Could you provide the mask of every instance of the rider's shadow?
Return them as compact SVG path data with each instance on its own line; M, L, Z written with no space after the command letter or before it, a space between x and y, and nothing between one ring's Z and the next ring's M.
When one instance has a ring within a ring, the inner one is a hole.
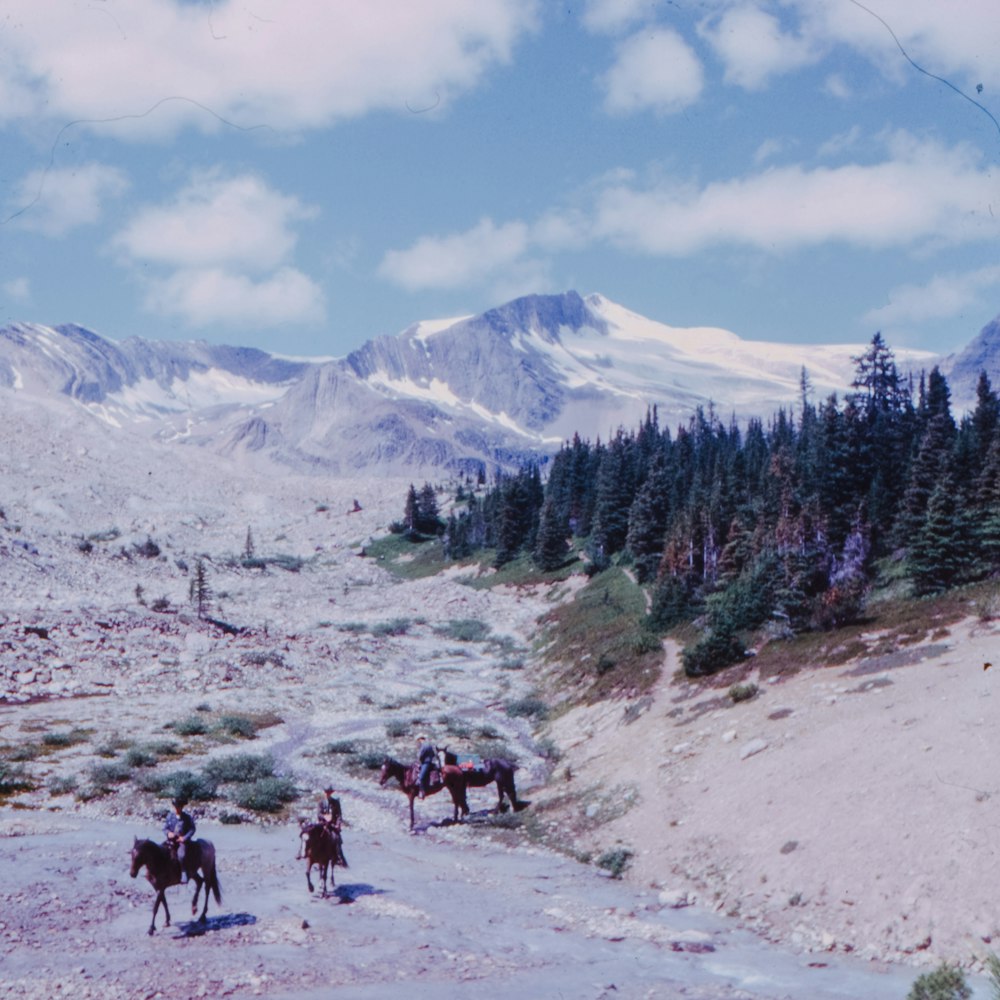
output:
M202 936L211 931L218 931L240 926L249 926L256 923L257 919L254 915L247 913L239 913L208 917L203 921L196 920L180 923L174 925L176 931L175 938L189 938Z
M335 887L332 894L338 898L341 903L349 904L364 896L383 894L385 890L379 889L369 884L361 883L355 884L343 884Z

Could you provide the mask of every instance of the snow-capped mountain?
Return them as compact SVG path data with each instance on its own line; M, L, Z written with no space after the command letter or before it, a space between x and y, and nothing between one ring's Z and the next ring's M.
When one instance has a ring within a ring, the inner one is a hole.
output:
M698 406L712 406L722 419L772 416L779 407L797 404L804 368L815 400L848 390L863 344L799 345L746 341L720 328L675 328L639 315L602 297L571 293L523 297L476 316L416 323L397 335L378 337L341 359L294 362L253 349L131 339L115 344L75 325L51 328L21 323L0 331L0 403L4 391L69 400L113 426L137 426L163 440L177 439L236 454L263 454L294 468L344 472L365 468L392 471L415 467L464 469L515 464L529 455L550 453L575 433L591 440L635 427L654 405L664 427L686 422ZM971 396L978 370L969 378L975 359L954 357L952 368L963 385L952 385L956 400ZM928 352L895 351L900 368L928 368L938 360Z

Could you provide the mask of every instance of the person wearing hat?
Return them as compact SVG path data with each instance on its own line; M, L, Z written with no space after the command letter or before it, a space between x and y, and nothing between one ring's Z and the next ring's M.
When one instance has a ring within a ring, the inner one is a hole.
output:
M188 874L185 865L186 846L193 839L195 831L195 821L185 809L188 800L182 796L177 796L172 800L173 812L167 815L164 825L164 832L168 846L176 858L180 866L181 876L181 884L186 884L188 880Z
M335 788L329 784L319 794L317 813L317 823L328 829L332 833L337 834L338 850L338 861L344 868L348 867L343 851L341 838L339 836L343 821L342 807L339 798L334 796ZM304 824L300 836L300 848L297 860L305 856L305 846L311 828L309 824Z
M419 773L418 777L419 791L419 796L422 800L428 794L430 782L431 772L436 768L440 768L437 751L426 735L422 733L417 738Z

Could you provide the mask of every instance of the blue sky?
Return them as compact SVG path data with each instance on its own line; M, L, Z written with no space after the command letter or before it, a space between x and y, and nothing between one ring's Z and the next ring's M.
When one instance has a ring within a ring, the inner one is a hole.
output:
M110 338L202 339L301 355L343 355L374 335L397 332L414 320L474 313L530 292L595 291L651 318L676 326L721 326L749 339L795 342L864 342L880 329L891 344L945 352L961 347L1000 312L1000 16L993 0L565 0L4 0L0 17L0 322L80 323Z

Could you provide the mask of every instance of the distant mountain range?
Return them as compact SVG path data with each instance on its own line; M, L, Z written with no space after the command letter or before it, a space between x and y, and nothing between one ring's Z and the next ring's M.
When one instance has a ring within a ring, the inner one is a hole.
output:
M42 405L77 408L114 427L229 453L258 452L294 469L343 474L362 469L392 472L438 468L465 471L517 464L525 458L553 452L575 433L592 440L636 427L650 407L657 406L662 427L686 423L697 407L713 407L721 419L767 416L798 403L803 367L817 401L848 391L862 344L796 345L747 341L719 328L673 328L636 314L598 295L571 293L523 297L474 317L416 323L395 336L379 336L343 358L323 361L290 360L255 349L131 338L116 343L78 326L46 327L25 322L0 329L0 394L13 391ZM964 350L945 359L926 352L895 350L900 369L921 370L939 364L948 376L957 410L971 404L980 369L1000 385L1000 318L987 325Z

